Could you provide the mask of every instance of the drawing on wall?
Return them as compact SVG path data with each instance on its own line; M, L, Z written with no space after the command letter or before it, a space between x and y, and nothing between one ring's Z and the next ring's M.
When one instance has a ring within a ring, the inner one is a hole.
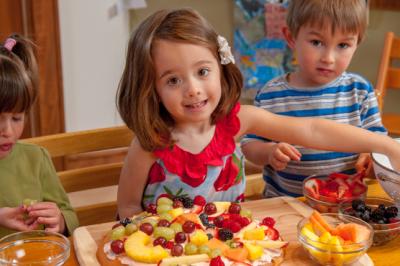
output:
M234 49L235 57L238 61L238 65L244 76L244 87L243 98L253 99L255 94L266 82L275 77L293 69L293 58L291 50L286 45L281 29L285 24L285 16L287 8L288 0L235 0L234 11Z

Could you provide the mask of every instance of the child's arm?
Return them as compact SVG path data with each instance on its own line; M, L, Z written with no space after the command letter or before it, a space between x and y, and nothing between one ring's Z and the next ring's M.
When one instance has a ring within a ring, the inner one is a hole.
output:
M126 217L130 217L134 214L140 212L142 209L141 205L143 193L146 185L149 171L152 165L156 161L152 153L143 150L136 137L129 148L128 153L123 166L119 180L117 201L118 203L118 210L119 218L122 219Z
M4 207L0 208L0 226L10 229L16 230L19 231L26 231L30 229L28 225L26 225L24 219L23 219L25 211L24 207L22 206L18 206L20 207L9 208L11 207Z
M400 144L388 137L370 132L366 130L345 124L341 124L325 119L297 118L286 116L277 115L253 106L243 105L238 115L241 123L241 127L238 136L250 133L258 135L269 139L291 143L322 150L365 153L374 152L385 154L390 158L395 168L400 170Z
M41 192L43 196L43 202L38 203L30 206L28 209L30 217L38 217L37 223L46 225L47 230L55 231L69 235L79 226L78 219L70 203L67 195L61 183L48 153L45 149L41 148L43 156L41 163L41 168L40 179L42 190Z
M283 142L278 143L272 142L266 142L255 140L246 143L242 145L242 150L247 160L259 165L270 165L276 170L281 170L285 169L288 162L292 160L300 160L301 153L293 146L287 143Z

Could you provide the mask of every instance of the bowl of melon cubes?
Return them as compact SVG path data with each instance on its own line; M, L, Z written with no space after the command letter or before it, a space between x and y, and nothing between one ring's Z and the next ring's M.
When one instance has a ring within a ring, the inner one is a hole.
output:
M297 225L298 239L301 244L307 252L310 258L321 265L350 265L359 259L368 249L371 246L373 238L373 229L369 224L357 218L348 215L333 213L320 214L318 211L314 211L310 217L302 219Z

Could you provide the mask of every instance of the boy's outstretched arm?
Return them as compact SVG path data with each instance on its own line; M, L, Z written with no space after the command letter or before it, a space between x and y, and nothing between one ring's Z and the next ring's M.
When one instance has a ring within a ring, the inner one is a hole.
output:
M143 194L147 181L149 171L155 159L151 153L143 150L136 137L132 142L128 150L121 173L119 181L117 199L119 219L133 216L132 215L141 211L142 211L141 203Z
M273 140L286 142L300 145L311 148L323 150L347 152L364 153L375 152L385 154L390 158L395 169L400 170L400 144L389 137L371 132L363 129L345 124L337 123L326 119L308 118L297 118L286 116L277 115L253 106L243 105L238 115L241 123L241 127L238 136L251 133Z

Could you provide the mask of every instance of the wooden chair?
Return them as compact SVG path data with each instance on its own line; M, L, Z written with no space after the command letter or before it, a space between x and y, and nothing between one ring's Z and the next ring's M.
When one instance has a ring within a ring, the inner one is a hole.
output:
M386 128L390 134L400 135L400 113L387 113L383 111L384 103L384 99L387 93L387 89L395 89L400 90L400 37L395 36L393 32L387 32L385 38L384 45L379 68L378 72L376 88L375 89L377 97L380 110L381 111L383 124Z
M79 218L80 225L86 225L112 221L116 218L117 208L116 202L117 196L117 188L120 172L123 164L122 159L120 162L112 163L102 163L92 166L86 166L57 172L62 183ZM58 134L27 139L22 141L42 146L48 150L52 158L82 154L124 147L128 147L134 135L126 126L106 128ZM246 170L247 180L245 196L247 200L252 200L261 198L264 185L261 172L261 168L246 161Z
M111 163L103 163L92 166L88 166L67 170L57 172L63 186L67 193L79 219L80 225L94 224L104 222L108 222L115 219L117 211L116 198L118 181L123 161ZM128 147L134 135L126 126L105 128L75 132L65 133L33 138L21 140L24 142L31 143L42 146L48 150L52 158L74 155L107 150L124 147Z

